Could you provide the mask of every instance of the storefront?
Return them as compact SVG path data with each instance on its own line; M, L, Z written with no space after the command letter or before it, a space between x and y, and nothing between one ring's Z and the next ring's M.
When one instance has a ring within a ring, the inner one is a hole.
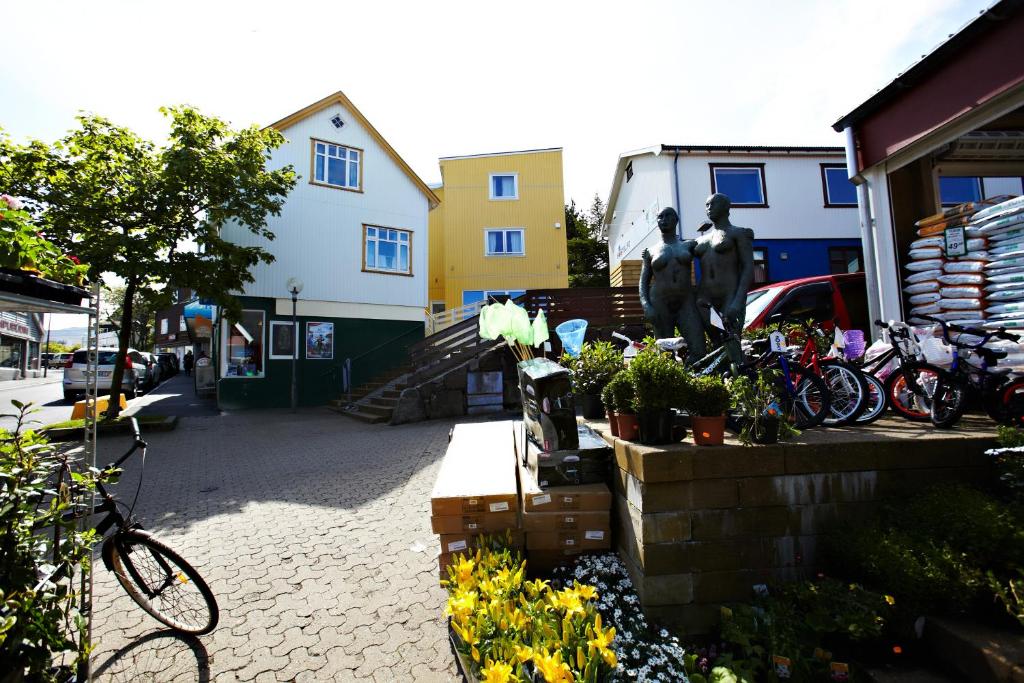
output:
M40 346L42 327L40 316L32 314L2 312L0 316L0 380L19 379L40 368Z
M1024 176L1024 1L1004 0L991 7L884 88L834 124L834 129L845 134L848 174L856 186L872 319L905 320L910 309L903 281L911 242L919 238L917 222L961 201L978 202L990 197L1021 195Z

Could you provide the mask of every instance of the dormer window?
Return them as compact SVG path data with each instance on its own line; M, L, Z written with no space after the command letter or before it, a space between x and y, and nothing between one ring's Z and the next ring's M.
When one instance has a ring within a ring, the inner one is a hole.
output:
M362 191L362 150L313 139L313 183L347 190Z
M518 173L490 173L490 200L514 200L518 199Z

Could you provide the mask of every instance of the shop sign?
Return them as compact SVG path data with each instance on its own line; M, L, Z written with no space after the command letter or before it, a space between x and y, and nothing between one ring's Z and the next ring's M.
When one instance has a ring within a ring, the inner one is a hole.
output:
M952 257L963 256L967 254L965 231L963 226L946 228L944 232L945 244L945 256Z
M30 335L29 327L25 324L18 321L14 321L7 319L0 319L0 333L15 335L26 337Z
M212 337L212 324L215 314L215 310L212 304L203 303L204 300L194 300L189 302L184 306L183 313L187 329L193 339L207 339Z

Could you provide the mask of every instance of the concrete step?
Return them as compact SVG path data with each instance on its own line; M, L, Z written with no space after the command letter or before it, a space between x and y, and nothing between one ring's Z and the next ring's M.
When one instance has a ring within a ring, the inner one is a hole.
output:
M389 408L393 408L397 405L398 399L394 397L387 397L375 396L365 400L370 404Z
M347 410L330 406L329 409L362 422L373 424L377 424L387 422L390 418L390 416L387 417L371 413L367 413L360 409L352 410Z
M925 624L924 639L933 654L974 683L1024 683L1024 639L1018 629L998 629L987 625L961 620L928 617Z
M400 398L402 389L389 389L382 392L382 397L392 399L396 399Z
M382 406L367 402L357 404L359 411L364 413L378 415L387 419L390 419L393 409L392 407Z

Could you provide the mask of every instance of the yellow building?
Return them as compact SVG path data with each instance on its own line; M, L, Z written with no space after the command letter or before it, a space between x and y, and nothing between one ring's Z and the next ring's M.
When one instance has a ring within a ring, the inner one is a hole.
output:
M442 203L429 214L429 297L432 314L448 311L457 318L475 313L475 309L489 296L506 294L516 296L528 289L568 287L567 247L564 222L564 197L561 148L546 149L440 158L442 186L432 188Z

